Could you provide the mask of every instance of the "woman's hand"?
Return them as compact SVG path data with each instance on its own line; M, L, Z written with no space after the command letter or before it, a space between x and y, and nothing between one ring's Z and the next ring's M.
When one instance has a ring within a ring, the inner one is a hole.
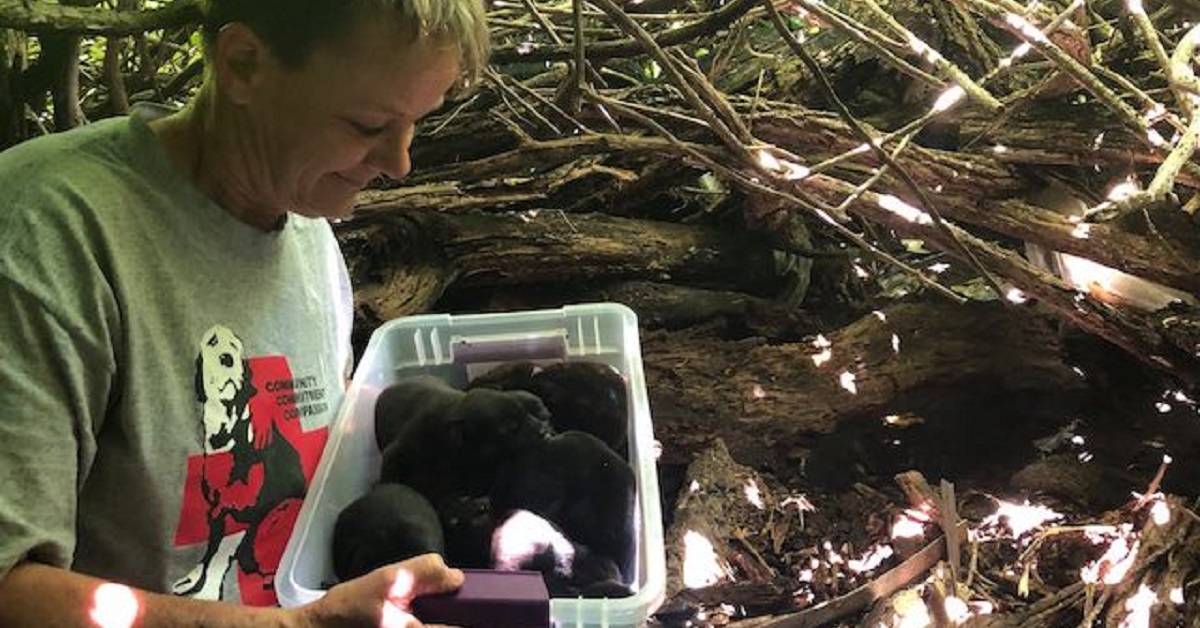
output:
M298 609L300 628L418 628L424 625L412 615L412 600L418 596L454 591L463 584L464 574L458 569L447 567L439 553L429 553L377 569L359 578L342 583L332 588L320 599Z

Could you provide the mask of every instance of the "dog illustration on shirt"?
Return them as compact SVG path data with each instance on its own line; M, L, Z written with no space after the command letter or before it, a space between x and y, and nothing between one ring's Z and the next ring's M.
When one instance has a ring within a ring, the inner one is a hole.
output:
M274 591L245 591L247 585L270 589L278 558L306 489L306 475L293 439L300 433L286 426L282 415L255 384L255 365L277 367L277 362L287 363L282 357L247 359L242 341L231 329L217 324L202 334L196 359L195 394L201 408L203 449L199 471L201 504L195 509L204 513L207 541L202 559L187 575L173 583L173 593L211 600L221 599L228 575L236 570L243 600L274 600ZM185 496L185 513L189 507Z

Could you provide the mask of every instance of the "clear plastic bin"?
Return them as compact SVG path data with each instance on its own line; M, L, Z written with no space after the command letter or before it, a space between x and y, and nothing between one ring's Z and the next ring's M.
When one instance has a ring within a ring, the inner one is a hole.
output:
M652 426L643 373L636 315L622 304L600 303L567 306L561 309L491 314L413 316L386 322L373 333L348 390L276 576L277 597L284 607L295 607L322 597L326 584L334 580L331 551L333 523L343 508L368 491L378 478L381 457L374 440L374 404L381 391L399 379L420 374L435 375L460 388L475 377L502 363L527 360L542 363L586 360L615 366L628 381L630 461L638 484L634 526L637 543L631 597L606 599L552 598L551 619L560 627L641 626L663 600L665 588L665 555Z

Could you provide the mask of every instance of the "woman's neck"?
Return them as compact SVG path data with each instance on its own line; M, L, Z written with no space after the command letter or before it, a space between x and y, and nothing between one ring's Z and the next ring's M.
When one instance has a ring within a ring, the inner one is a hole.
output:
M216 106L203 90L190 104L180 111L150 122L151 128L163 144L171 165L202 192L237 219L264 231L273 231L283 227L287 212L270 210L255 202L254 187L248 174L254 171L230 131L237 112L230 112L222 120Z

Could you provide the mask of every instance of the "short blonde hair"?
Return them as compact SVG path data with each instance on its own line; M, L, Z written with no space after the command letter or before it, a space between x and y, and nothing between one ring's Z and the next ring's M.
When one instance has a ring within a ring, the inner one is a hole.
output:
M420 25L415 38L430 37L447 40L455 44L460 51L460 62L464 80L467 84L474 83L486 67L490 51L490 39L486 21L486 13L481 0L389 0L399 14L402 26Z
M302 66L316 47L333 41L349 32L356 20L365 16L375 20L384 15L393 15L409 43L427 37L445 40L460 50L460 64L464 83L474 83L486 66L490 48L484 0L202 0L204 42L210 48L221 28L227 24L237 22L247 25L266 43L285 66L294 67Z

